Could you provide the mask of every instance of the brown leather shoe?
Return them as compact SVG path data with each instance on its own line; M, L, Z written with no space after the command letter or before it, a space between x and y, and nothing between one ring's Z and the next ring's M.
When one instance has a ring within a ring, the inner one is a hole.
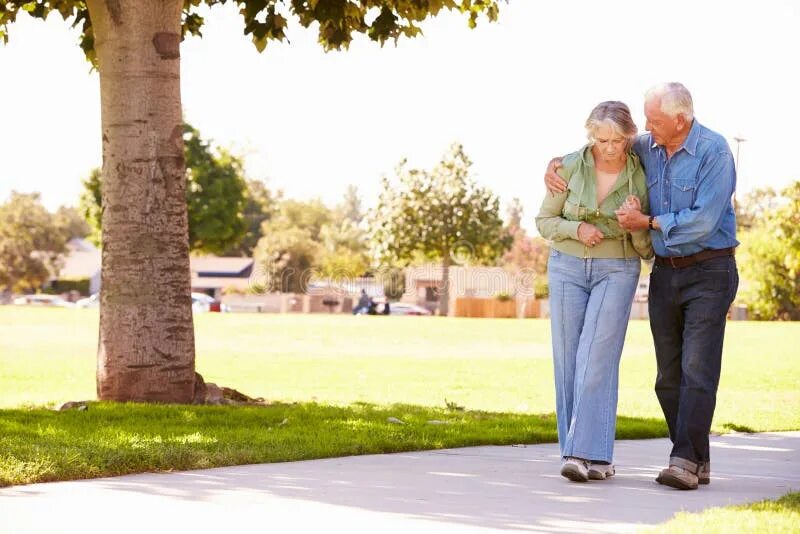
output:
M698 485L698 476L693 472L675 465L671 465L667 468L662 470L656 479L658 483L681 490L688 490L697 489Z
M706 485L710 484L710 462L705 462L699 464L697 476L698 476L698 484L702 485Z

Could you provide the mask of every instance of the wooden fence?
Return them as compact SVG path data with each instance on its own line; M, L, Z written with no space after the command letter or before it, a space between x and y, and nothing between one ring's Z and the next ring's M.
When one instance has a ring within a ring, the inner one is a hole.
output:
M541 317L543 310L542 301L534 299L519 299L501 300L494 298L461 297L456 299L455 304L454 316L459 317L492 318L524 318Z

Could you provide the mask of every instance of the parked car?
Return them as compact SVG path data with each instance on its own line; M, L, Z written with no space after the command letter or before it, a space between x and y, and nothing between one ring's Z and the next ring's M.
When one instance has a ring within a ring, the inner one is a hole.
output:
M206 294L193 292L191 293L192 303L192 308L194 312L212 312L229 311L228 307L212 297ZM95 293L89 297L78 300L74 305L78 308L91 308L100 307L99 294Z
M99 298L99 293L95 293L88 297L80 299L75 303L75 307L80 308L95 308L99 307L100 303Z
M57 307L68 307L66 308L74 307L74 303L68 302L58 295L42 294L31 294L21 296L14 299L13 302L16 305L54 306Z
M206 294L203 293L191 292L192 304L192 308L193 312L228 312L230 311L229 307L218 300Z
M404 315L427 316L431 315L431 312L426 308L410 303L394 302L390 304L390 315Z

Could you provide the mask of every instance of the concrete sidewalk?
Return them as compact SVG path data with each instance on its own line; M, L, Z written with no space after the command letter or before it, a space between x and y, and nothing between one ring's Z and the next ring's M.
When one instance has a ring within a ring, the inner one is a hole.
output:
M555 444L497 447L483 447L232 467L166 474L144 474L92 480L0 488L0 533L92 533L191 532L263 532L432 533L512 531L543 532L623 532L661 523L678 511L697 511L705 508L778 497L792 490L800 490L800 432L726 435L712 439L712 483L695 491L678 491L655 484L654 477L667 460L670 447L668 440L619 441L616 446L617 474L613 479L577 484L558 476L558 450Z

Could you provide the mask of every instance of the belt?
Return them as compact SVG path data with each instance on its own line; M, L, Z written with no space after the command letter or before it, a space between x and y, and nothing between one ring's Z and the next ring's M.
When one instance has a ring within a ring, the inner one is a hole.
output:
M684 268L709 259L726 256L733 256L735 252L735 247L720 249L709 249L687 256L667 257L655 256L655 263L659 265L668 266L675 268Z

